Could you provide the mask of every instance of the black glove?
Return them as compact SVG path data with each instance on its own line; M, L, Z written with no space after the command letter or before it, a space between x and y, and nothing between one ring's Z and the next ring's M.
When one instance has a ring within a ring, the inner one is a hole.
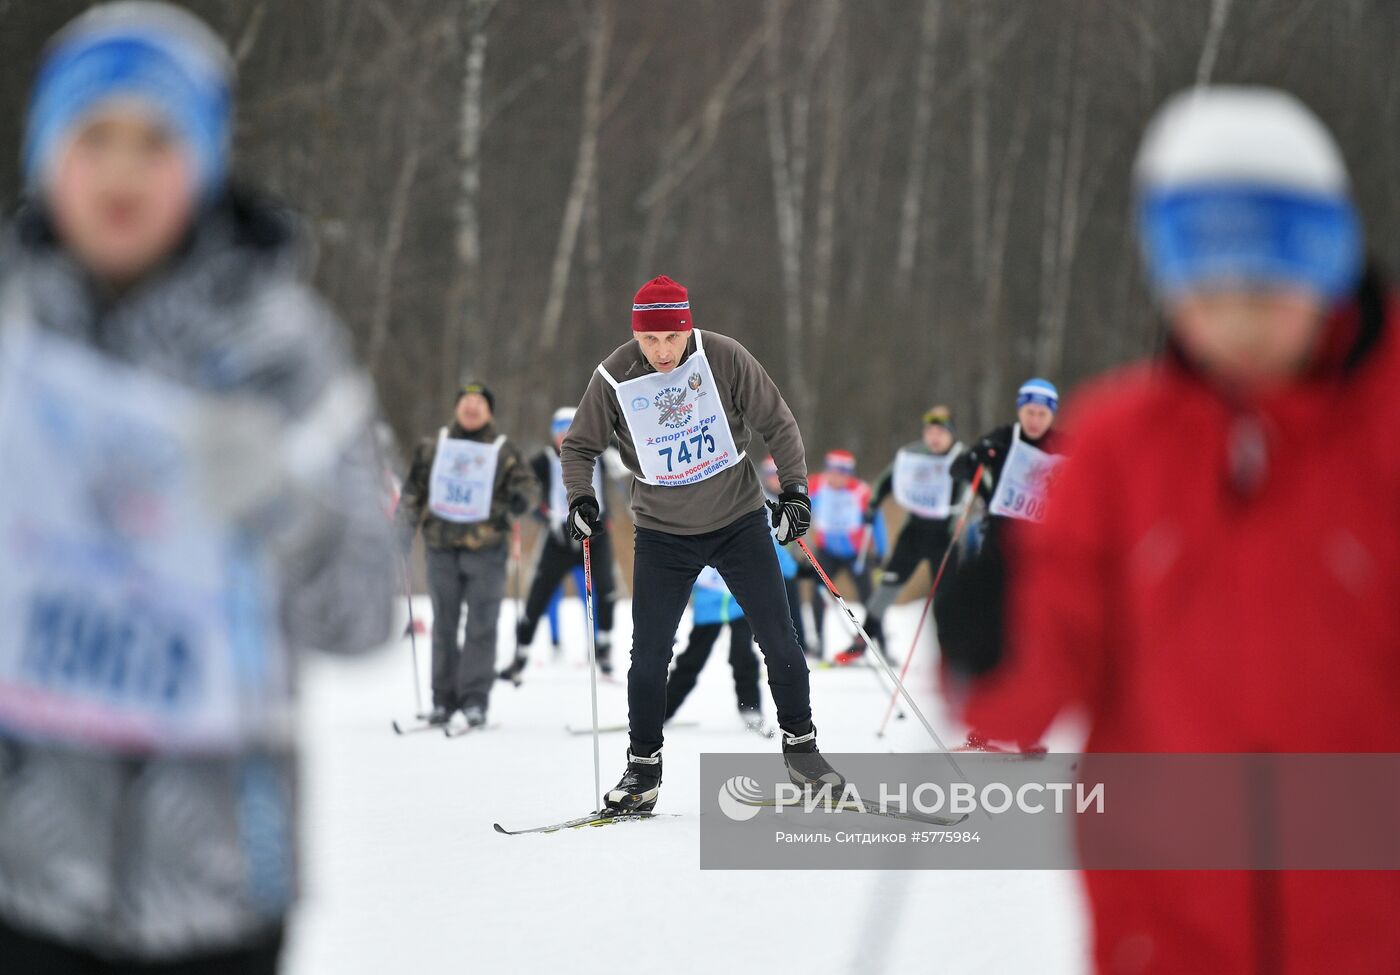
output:
M805 534L810 526L811 514L811 505L808 496L804 493L793 491L785 491L779 496L777 504L772 508L772 524L775 530L775 537L779 544L787 544Z
M565 528L571 538L581 541L591 538L601 526L600 511L597 501L592 496L582 495L571 504L569 514L565 522Z
M878 506L872 504L864 513L862 517L863 523L867 526L873 526L878 516Z
M530 508L530 500L527 496L518 493L514 493L509 496L507 503L507 509L512 516L517 518L525 514Z
M959 454L954 460L948 471L955 480L970 481L978 467L991 465L997 456L997 448L985 440Z

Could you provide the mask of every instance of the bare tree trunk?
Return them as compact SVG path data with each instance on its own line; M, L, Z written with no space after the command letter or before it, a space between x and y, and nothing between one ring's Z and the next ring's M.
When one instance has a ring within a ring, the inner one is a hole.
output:
M403 246L412 190L422 159L420 134L421 100L416 93L410 100L414 107L409 110L409 120L405 128L403 142L405 149L390 196L387 226L376 264L374 292L366 357L369 371L377 375L382 354L388 337L392 306L394 273Z
M1061 189L1059 231L1055 285L1048 328L1042 333L1037 361L1041 372L1059 376L1063 369L1063 357L1073 279L1073 272L1083 225L1081 214L1084 202L1085 144L1087 140L1087 124L1089 93L1087 82L1081 76L1076 82L1069 123L1067 154Z
M988 228L988 260L983 284L984 292L983 322L984 336L983 360L985 369L980 391L981 420L985 425L997 412L997 404L1003 394L1004 368L1014 351L1004 339L1001 318L1006 283L1004 270L1010 217L1014 196L1016 173L1025 144L1030 112L1024 99L1019 105L999 176Z
M1052 118L1051 155L1046 186L1046 214L1042 240L1041 312L1037 339L1036 368L1043 374L1058 375L1063 367L1063 352L1074 266L1082 225L1081 214L1084 192L1085 149L1089 95L1088 86L1076 70L1072 36L1067 30L1061 45L1055 113Z
M845 105L845 48L843 44L832 58L824 75L824 137L817 195L816 230L813 251L811 283L811 329L814 342L820 345L826 334L830 315L838 182L844 133ZM841 9L836 0L828 0L827 5L833 32Z
M588 307L591 324L596 327L604 324L607 318L606 300L603 267L604 259L599 201L600 192L596 178L588 194L584 216L584 264L586 276Z
M466 0L466 19L467 33L461 99L459 109L458 156L459 178L455 210L456 225L455 250L458 268L448 292L441 362L440 391L453 389L462 379L464 370L468 368L466 334L472 330L478 338L477 355L488 360L490 328L479 328L481 285L480 175L482 134L484 129L483 94L487 47L486 27L498 0Z
M839 7L838 0L825 0L814 29L805 46L801 70L791 84L791 123L787 123L783 96L782 51L783 6L775 0L769 0L765 57L765 102L784 293L784 319L788 339L795 415L803 422L810 423L814 418L813 384L808 373L813 365L804 348L803 235L812 85L822 59L833 39Z
M1038 334L1042 351L1046 341L1045 336L1055 327L1053 309L1059 262L1060 224L1063 217L1062 204L1068 136L1069 100L1071 96L1069 53L1073 42L1072 30L1068 24L1063 27L1057 48L1049 126L1042 223ZM1038 352L1038 370L1045 372L1042 357Z
M989 153L988 56L983 39L985 31L985 9L981 4L974 6L968 20L971 85L970 175L972 186L971 202L972 222L972 264L975 277L980 277L985 274L989 243L990 195Z
M732 97L763 47L767 34L767 27L760 23L730 59L726 70L705 98L695 116L675 130L662 149L657 175L638 199L638 204L647 214L638 248L637 279L642 279L653 270L660 236L677 190L706 157L715 144Z
M873 126L873 136L864 143L868 151L861 153L856 160L865 166L858 197L860 201L852 222L850 266L845 295L846 308L857 309L863 306L865 288L875 240L884 236L879 232L878 203L885 152L888 143L897 68L892 68L889 76L876 83L878 98Z
M1230 0L1212 0L1210 19L1197 66L1196 85L1201 86L1209 84L1222 40L1230 5Z
M266 0L259 0L249 17L241 32L232 52L235 63L241 68L246 62L256 45L265 16L267 5Z
M922 21L920 49L915 85L914 115L910 137L908 166L900 218L895 274L895 294L901 298L907 297L914 266L921 220L921 206L928 152L929 131L932 117L935 58L940 22L941 0L925 0Z
M574 253L587 196L595 180L598 138L602 114L603 87L609 44L613 26L613 0L597 0L589 30L588 56L583 87L582 119L575 172L567 198L551 271L548 295L541 321L540 343L545 349L554 346L562 317Z
M800 240L800 190L793 185L794 177L786 131L780 70L781 60L783 7L777 0L769 0L767 8L768 29L765 53L766 84L765 99L769 148L774 191L775 211L784 294L784 319L790 369L789 384L799 423L811 422L811 402L806 376L806 358L804 354Z

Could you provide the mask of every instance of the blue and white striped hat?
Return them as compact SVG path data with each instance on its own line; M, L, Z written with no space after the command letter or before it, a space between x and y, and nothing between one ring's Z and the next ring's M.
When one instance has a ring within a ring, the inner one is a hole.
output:
M1026 404L1035 404L1043 406L1053 411L1058 410L1058 392L1055 386L1047 380L1039 378L1032 378L1023 383L1018 392L1016 404L1018 409Z
M1275 89L1220 86L1189 90L1171 99L1151 123L1138 156L1135 176L1140 238L1149 275L1156 291L1165 298L1210 289L1303 287L1332 302L1352 290L1363 264L1363 239L1340 151L1323 123L1295 97Z
M551 436L557 437L566 433L571 425L576 413L576 408L566 406L558 409L554 412L551 422Z
M196 190L202 198L211 196L225 183L231 137L233 62L220 38L194 15L163 3L128 0L95 7L69 23L50 43L34 85L28 112L22 158L25 180L33 190L44 186L65 139L93 110L113 101L130 103L153 112L192 153Z

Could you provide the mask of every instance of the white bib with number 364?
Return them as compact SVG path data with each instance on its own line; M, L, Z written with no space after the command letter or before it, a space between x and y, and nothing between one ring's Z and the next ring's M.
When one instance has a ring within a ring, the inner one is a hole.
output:
M990 514L1038 522L1044 519L1046 506L1055 471L1065 458L1061 455L1051 455L1022 440L1020 436L1020 427L1018 423L1013 430L1012 445L989 507Z
M695 329L696 352L670 373L655 373L619 383L599 365L599 372L614 389L634 445L645 484L672 487L698 483L736 465L745 457L737 448L703 346L701 332Z
M952 509L954 483L950 469L962 446L958 445L943 455L936 455L904 449L897 451L893 473L893 493L897 502L908 511L922 518L938 520L948 518Z
M140 370L60 336L23 323L0 328L0 680L0 727L9 734L140 752L226 752L268 732L266 721L285 682L286 653L280 642L275 581L268 560L213 500L218 478L209 478L208 422L221 410L208 395Z
M440 432L430 476L429 509L437 518L456 523L475 523L487 520L490 516L499 451L506 439L503 434L490 443L449 438L444 427Z

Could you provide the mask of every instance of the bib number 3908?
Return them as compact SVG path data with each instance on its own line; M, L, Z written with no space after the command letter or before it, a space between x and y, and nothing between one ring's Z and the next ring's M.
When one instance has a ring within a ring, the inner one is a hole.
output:
M1046 508L1046 498L1017 490L1008 484L1005 494L1005 505L1015 517L1019 517L1038 522L1044 519Z

